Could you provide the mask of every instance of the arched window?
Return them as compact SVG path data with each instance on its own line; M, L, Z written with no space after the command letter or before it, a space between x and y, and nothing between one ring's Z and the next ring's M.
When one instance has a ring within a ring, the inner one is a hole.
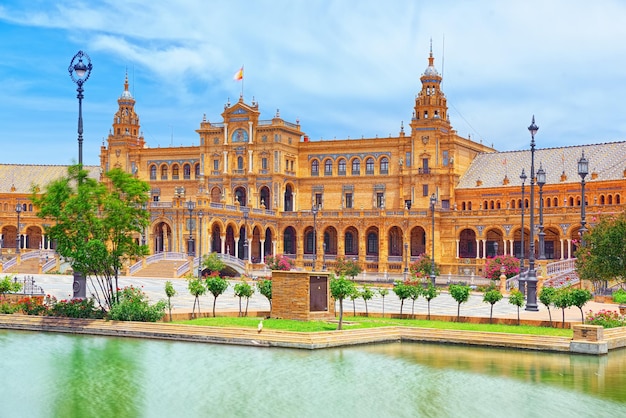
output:
M615 204L618 204L619 206L620 202L620 196L621 195L617 194L615 196Z
M150 180L156 180L157 176L157 169L156 165L151 165L150 168Z
M184 179L190 179L191 175L191 167L189 164L185 164L183 167L184 177Z
M389 161L387 157L383 157L380 161L380 174L388 174L388 172L389 166L388 168Z
M313 160L311 164L311 176L319 176L319 161L317 160Z
M327 159L324 164L324 175L327 176L332 176L332 161L333 160Z
M608 204L613 204L613 202L612 195L609 195L608 198Z
M167 180L168 176L168 169L167 165L163 165L161 168L161 180Z
M378 255L378 235L372 232L368 234L367 239L367 254L370 255Z
M172 168L172 179L175 179L173 180L179 179L179 166L176 164L174 164Z
M195 164L194 170L195 172L195 178L199 178L200 176L200 164Z
M373 175L374 173L374 159L370 157L366 159L366 174L369 175Z
M243 170L244 168L243 157L241 156L240 155L237 159L237 169L239 170Z
M352 175L360 175L360 160L358 159L354 159L352 162Z
M346 174L346 160L342 158L338 162L338 175L343 176L347 175Z

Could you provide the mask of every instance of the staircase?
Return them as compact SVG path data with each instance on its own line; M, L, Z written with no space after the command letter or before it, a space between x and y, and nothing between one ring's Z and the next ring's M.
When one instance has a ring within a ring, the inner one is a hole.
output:
M146 266L145 268L139 270L131 275L133 276L148 277L176 278L176 269L181 265L187 261L185 260L160 260Z
M32 258L27 260L23 260L19 265L16 264L4 270L3 269L3 273L9 273L32 274L39 274L39 258Z

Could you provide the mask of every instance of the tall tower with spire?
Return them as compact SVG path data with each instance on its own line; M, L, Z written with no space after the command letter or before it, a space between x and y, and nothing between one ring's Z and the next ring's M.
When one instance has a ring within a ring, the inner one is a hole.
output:
M441 89L442 77L434 66L434 59L432 49L432 41L431 39L430 51L428 59L428 65L420 79L423 87L416 97L413 118L411 125L413 129L426 125L432 125L435 123L440 126L444 126L450 129L450 123L448 117L447 99Z
M136 173L138 166L139 150L145 146L145 142L141 132L139 118L135 110L135 100L129 90L128 75L126 72L124 84L124 89L118 100L118 109L114 116L113 123L107 139L107 147L103 144L101 152L101 164L107 171L114 168L120 168L128 172Z

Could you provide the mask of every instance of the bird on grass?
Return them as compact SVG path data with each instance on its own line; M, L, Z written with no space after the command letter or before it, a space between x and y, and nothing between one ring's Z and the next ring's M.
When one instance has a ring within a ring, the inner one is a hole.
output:
M257 330L258 334L259 333L263 330L263 321L262 318L258 325Z

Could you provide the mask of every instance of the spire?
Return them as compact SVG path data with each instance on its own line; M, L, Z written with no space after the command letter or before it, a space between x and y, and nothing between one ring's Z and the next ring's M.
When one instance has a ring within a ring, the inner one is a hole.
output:
M434 69L434 61L432 45L432 36L430 39L430 51L428 61L429 59L429 67L433 67Z
M128 79L128 74L127 70L126 70L124 86L124 91L128 91L129 86ZM432 55L432 44L431 46L431 57Z

